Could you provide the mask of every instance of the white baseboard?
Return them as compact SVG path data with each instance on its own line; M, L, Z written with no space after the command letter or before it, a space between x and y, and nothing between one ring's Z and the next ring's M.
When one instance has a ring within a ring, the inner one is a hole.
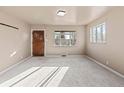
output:
M6 72L18 65L22 63L31 58L31 56L30 56L26 58L21 60L18 62L12 65L5 69L1 71L0 70L0 75L1 75Z
M108 70L121 77L124 78L124 75L120 73L109 67L103 64L92 58L86 55L87 58L96 63L104 68Z

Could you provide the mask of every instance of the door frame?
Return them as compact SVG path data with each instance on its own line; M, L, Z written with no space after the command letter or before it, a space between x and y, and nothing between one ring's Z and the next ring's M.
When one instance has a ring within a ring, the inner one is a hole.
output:
M33 38L32 37L33 37L32 33L34 32L32 31L44 31L44 56L46 56L46 33L45 29L31 29L31 52L31 56L33 56L33 51L32 47L33 49L32 43L33 45ZM43 57L42 55L41 57Z

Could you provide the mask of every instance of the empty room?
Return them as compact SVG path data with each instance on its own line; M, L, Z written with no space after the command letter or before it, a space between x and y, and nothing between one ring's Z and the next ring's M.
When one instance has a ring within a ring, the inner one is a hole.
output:
M0 87L124 87L124 34L124 6L0 6L0 68Z

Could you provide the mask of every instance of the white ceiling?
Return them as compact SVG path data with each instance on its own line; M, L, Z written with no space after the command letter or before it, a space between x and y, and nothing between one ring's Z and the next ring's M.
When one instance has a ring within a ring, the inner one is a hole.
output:
M30 24L40 24L57 25L84 25L92 21L101 16L105 13L111 9L112 9L112 7L96 6L2 6L1 5L0 10L6 13L21 19L22 20L23 20L29 23ZM66 15L62 17L56 15L57 10L59 10L60 9L64 10L66 11Z

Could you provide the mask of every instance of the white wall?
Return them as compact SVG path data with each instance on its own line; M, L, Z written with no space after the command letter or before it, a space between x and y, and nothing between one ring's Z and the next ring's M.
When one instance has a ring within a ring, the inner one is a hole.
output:
M29 56L30 56L30 26L23 22L14 18L9 15L5 14L1 12L0 13L0 22L3 23L11 25L19 28L19 30L16 30L12 28L5 26L0 25L0 44L1 42L0 47L0 71L12 65ZM13 57L12 55L13 53Z
M45 39L46 43L46 47L45 45L46 51L46 55L55 54L60 54L64 53L71 54L77 54L81 55L79 54L84 54L84 49L85 51L84 46L85 42L84 31L84 27L82 26L59 26L41 25L42 26L38 25L32 25L31 28L34 29L45 29L46 37L46 41ZM59 47L55 46L54 37L54 31L55 31L57 30L61 30L72 31L76 31L76 35L77 41L75 46L69 47Z
M109 62L108 65L110 67L123 74L124 74L124 7L118 7L114 9L102 17L94 21L87 26L87 30L86 33L87 35L86 50L87 55L101 62L102 63L107 65L106 62L107 61ZM105 44L91 44L89 38L89 28L94 25L101 23L103 22L106 22L107 32L107 43Z

